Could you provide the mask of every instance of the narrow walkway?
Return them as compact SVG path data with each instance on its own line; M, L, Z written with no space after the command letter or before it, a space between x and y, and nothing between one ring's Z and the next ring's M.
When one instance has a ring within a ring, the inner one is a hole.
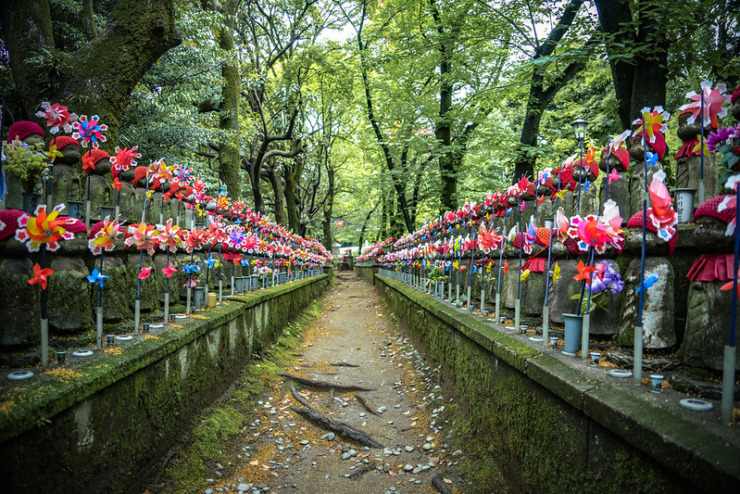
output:
M244 427L237 437L239 456L226 454L220 463L206 462L213 470L212 478L199 480L191 492L357 493L444 493L432 485L434 478L451 492L481 492L463 481L457 472L458 463L465 460L465 452L451 449L450 400L436 383L431 369L384 312L372 287L352 273L339 273L339 281L323 299L324 311L314 326L305 333L302 347L295 349L291 361L277 371L309 379L372 388L369 392L342 392L295 384L300 393L310 404L328 417L364 431L384 447L368 448L314 425L290 408L301 406L290 392L291 378L277 377L265 385L264 392L247 403ZM173 492L174 480L165 478L157 487L150 486L150 492ZM235 401L235 390L220 402L225 405ZM367 408L357 397L365 398Z

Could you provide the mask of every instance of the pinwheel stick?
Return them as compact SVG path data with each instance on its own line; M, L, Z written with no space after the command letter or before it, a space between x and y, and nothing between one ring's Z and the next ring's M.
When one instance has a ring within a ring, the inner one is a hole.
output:
M519 331L520 326L521 304L522 264L523 256L524 238L523 234L520 235L519 258L519 271L517 291L517 297L515 301L515 330ZM521 206L521 190L517 196L517 218L516 231L519 235L521 228Z
M740 233L738 230L740 223L740 207L736 207L735 217L736 223L735 231L734 254L734 270L732 296L731 320L729 344L725 346L724 351L723 374L723 384L721 406L722 419L725 424L730 424L732 420L734 401L735 368L736 356L736 325L738 305L738 262L740 255ZM740 206L740 187L736 187L736 205Z
M634 385L641 386L643 339L643 314L645 287L646 237L647 223L648 172L646 130L645 118L643 118L642 129L642 142L644 154L644 186L645 190L643 198L642 238L641 253L640 287L639 294L638 321L634 331L634 356L633 373Z
M137 280L137 290L135 304L135 309L134 322L135 330L138 334L140 323L140 301L141 283L142 281L140 277ZM143 250L140 249L139 269L139 273L141 273L142 266L143 262Z
M222 253L222 244L220 241L219 246L219 258L218 275L219 293L218 304L221 304L223 297L222 270L221 266L223 262ZM250 287L251 285L251 277L250 279ZM179 202L178 205L179 208Z
M169 320L169 286L170 276L166 275L165 297L164 304L164 324L167 325ZM170 264L170 249L168 246L167 251L166 264L169 268Z
M507 234L506 233L506 216L504 216L502 236L500 242L499 266L498 270L497 291L495 297L495 317L497 322L500 321L500 306L502 273L503 269L503 253L505 245L503 235Z
M207 261L206 264L206 274L205 289L205 293L207 294L209 290L209 281L210 265ZM208 259L210 259L211 255L211 245L209 242L208 251Z
M41 361L43 368L48 366L49 341L48 322L47 310L48 296L47 290L42 283L41 302L41 319L40 323L41 341ZM45 244L40 244L41 258L41 268L42 270L46 268L46 248Z
M698 195L699 193L699 204L703 204L705 201L704 167L704 94L703 87L700 87L700 117L699 115L700 124L700 178Z
M86 208L85 225L88 230L90 229L91 202L91 176L89 168L87 171L87 193Z
M473 241L472 248L471 261L469 271L469 275L467 297L467 303L468 309L472 311L471 295L472 285L472 273L475 262L475 257L477 238L478 235L476 230Z
M608 201L610 197L609 184L610 165L611 147L611 139L607 137L607 144L606 167L606 175L604 179L605 187L606 187L605 191L606 201Z
M102 291L103 293L102 278L98 283L98 305L96 313L96 340L98 350L102 349L103 322L102 305ZM102 276L103 268L103 252L102 250L100 255L99 272L100 272L99 276Z

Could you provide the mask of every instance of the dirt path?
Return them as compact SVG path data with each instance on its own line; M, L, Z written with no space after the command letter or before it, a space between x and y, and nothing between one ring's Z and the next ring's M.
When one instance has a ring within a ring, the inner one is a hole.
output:
M464 459L464 452L450 448L450 426L444 416L450 398L442 397L431 370L384 312L372 287L352 273L339 273L339 281L324 298L324 312L307 332L289 362L276 370L311 379L372 388L362 392L337 392L296 385L301 395L312 405L332 419L346 423L371 435L383 448L368 448L313 425L290 408L301 405L290 394L291 379L273 376L260 395L251 397L246 408L246 422L237 436L229 441L238 457L224 452L221 463L206 462L213 471L212 478L198 480L189 492L364 493L429 493L440 492L431 484L435 475L453 492L466 492L466 486L456 472L457 462ZM172 478L150 488L150 492L173 492ZM357 399L357 395L364 397L374 414ZM235 402L236 398L228 395L220 403ZM170 477L179 475L170 471Z

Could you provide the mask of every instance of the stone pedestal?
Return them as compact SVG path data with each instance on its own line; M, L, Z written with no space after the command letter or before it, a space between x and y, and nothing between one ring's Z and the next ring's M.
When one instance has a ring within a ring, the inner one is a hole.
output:
M665 257L647 257L646 262L645 279L654 275L658 277L654 284L644 292L643 317L643 348L648 349L667 349L675 346L677 342L674 327L674 277L673 268ZM640 268L641 262L639 258L632 260L623 278L625 286L618 332L616 338L619 344L626 346L632 346L634 329L638 321L639 300L640 294L636 291L640 281Z
M132 318L133 314L129 303L129 299L125 296L129 291L130 285L128 271L121 258L111 255L105 255L103 265L103 275L110 276L110 278L105 280L103 291L103 316L105 322L115 322ZM93 292L93 308L97 307L97 285ZM95 267L99 269L99 260L96 256L95 261Z
M4 301L0 306L0 347L7 348L38 345L40 338L40 286L26 283L33 277L33 262L28 258L17 259L13 258L0 259L0 290L3 294Z
M732 291L721 291L720 287L726 282L699 282L693 281L689 286L687 317L684 338L677 355L686 365L719 371L723 370L723 353L724 345L729 344L729 338L731 319L731 309ZM736 369L740 371L740 360L736 364Z
M53 334L61 335L79 332L93 328L93 314L91 310L91 285L86 278L90 273L82 258L53 255L51 259L51 267L55 272L49 279L48 315L50 328Z
M142 267L151 267L152 271L147 279L141 281L140 306L142 312L148 312L159 308L158 299L158 294L163 288L160 282L160 278L155 271L156 269L153 262L152 257L145 252L142 258ZM128 291L129 295L128 299L132 304L136 298L136 294L139 271L139 251L132 250L126 262L129 280L131 280L130 286Z

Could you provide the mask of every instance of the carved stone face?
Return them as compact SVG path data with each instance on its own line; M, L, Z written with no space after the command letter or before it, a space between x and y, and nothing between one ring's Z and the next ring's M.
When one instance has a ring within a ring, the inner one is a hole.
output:
M21 141L31 146L39 144L42 145L44 144L44 139L42 135L38 134L31 134Z
M717 218L706 216L700 216L696 222L696 227L693 233L693 237L695 245L699 250L709 253L729 253L733 252L734 246L734 236L725 236L727 224Z
M97 175L104 175L110 173L112 166L109 159L100 159L95 165L95 170L92 172Z
M62 156L55 159L55 163L57 163L72 166L80 162L81 156L81 151L79 146L72 144L70 144L61 149Z
M591 183L596 179L595 174L590 171L590 170L582 168L578 166L573 169L573 178L576 182L581 176L581 181L584 183L587 178Z
M608 161L610 169L617 169L618 172L622 172L626 171L623 165L620 160L615 157L614 155L610 155ZM607 171L607 161L606 157L607 153L606 150L602 150L601 157L599 164L599 169L605 172Z
M677 134L680 139L685 142L690 140L695 139L699 136L700 130L700 126L698 121L696 121L692 124L688 125L687 120L691 115L688 113L679 115L679 127L677 131ZM705 135L708 135L708 127L705 131Z
M655 233L651 231L646 231L646 252L652 255L664 256L669 254L669 245ZM641 251L642 241L642 227L632 227L628 229L625 239L625 250L632 252L637 252Z

